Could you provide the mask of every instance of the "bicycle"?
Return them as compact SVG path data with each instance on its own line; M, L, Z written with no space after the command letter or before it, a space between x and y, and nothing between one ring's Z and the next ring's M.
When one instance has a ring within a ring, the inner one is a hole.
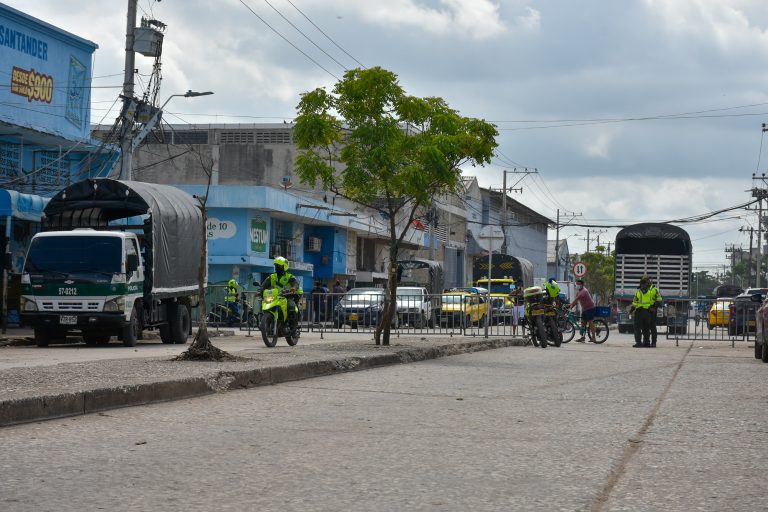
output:
M575 312L569 311L565 320L565 325L561 327L563 335L562 343L568 343L573 339L577 329L582 337L587 335L587 328L582 326L579 318ZM601 344L607 340L609 333L609 329L607 321L603 318L597 317L592 320L595 327L595 344Z

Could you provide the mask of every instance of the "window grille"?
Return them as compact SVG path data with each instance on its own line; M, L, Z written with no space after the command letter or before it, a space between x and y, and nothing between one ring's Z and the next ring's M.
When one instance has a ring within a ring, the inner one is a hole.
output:
M195 131L173 131L173 143L177 145L184 144L208 144L208 131L202 130Z
M0 176L5 177L19 177L19 162L20 148L16 145L2 144L0 147Z
M236 131L232 130L230 131L224 131L220 132L219 136L220 140L220 144L254 144L254 133L251 131Z

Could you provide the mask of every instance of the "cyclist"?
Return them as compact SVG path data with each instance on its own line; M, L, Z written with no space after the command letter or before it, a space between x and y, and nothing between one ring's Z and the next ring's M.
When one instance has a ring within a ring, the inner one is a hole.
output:
M288 272L289 264L287 259L281 256L274 259L274 264L275 272L271 274L265 279L261 285L262 289L270 289L274 288L279 290L288 289L285 295L288 300L288 323L295 337L296 329L298 322L296 305L299 299L303 295L303 291L296 278Z
M569 305L569 309L574 307L578 303L581 309L581 321L582 325L586 330L589 336L589 342L596 342L595 333L594 319L596 311L596 307L589 291L584 285L583 279L577 279L576 282L577 293L573 301ZM585 338L583 335L575 341L582 343L585 342Z

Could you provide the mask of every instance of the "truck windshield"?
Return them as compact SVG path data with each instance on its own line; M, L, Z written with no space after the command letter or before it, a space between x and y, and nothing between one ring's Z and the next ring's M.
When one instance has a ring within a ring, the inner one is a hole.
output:
M117 237L56 236L35 238L31 243L24 268L25 272L40 272L73 273L83 272L106 273L112 274L121 272L122 251L122 240Z

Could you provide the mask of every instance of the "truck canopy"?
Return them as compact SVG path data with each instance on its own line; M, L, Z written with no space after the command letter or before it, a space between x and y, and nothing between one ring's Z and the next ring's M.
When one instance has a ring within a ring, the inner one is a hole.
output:
M198 269L202 247L202 214L194 199L187 193L171 186L132 181L123 181L104 178L96 178L77 182L62 190L52 198L43 211L43 229L47 231L90 227L96 229L138 229L144 250L145 265L149 271L146 276L150 286L144 286L153 294L161 296L196 290L198 285ZM123 225L114 221L140 216L143 220L141 225Z
M524 258L505 254L492 254L491 261L490 279L513 278L517 281L522 280L524 288L533 285L533 264L528 260ZM488 278L488 255L474 257L473 266L473 283L480 279Z
M430 294L440 294L443 290L444 278L442 264L437 261L425 259L414 258L409 260L398 260L397 277L398 286L416 286L425 287Z
M615 243L616 254L648 254L671 255L691 255L692 247L688 233L680 227L662 223L641 223L625 227L617 233Z
M640 223L623 228L616 234L615 249L614 295L616 299L631 300L637 290L641 277L648 276L658 288L665 300L689 297L692 265L692 246L688 233L679 227L661 223Z

